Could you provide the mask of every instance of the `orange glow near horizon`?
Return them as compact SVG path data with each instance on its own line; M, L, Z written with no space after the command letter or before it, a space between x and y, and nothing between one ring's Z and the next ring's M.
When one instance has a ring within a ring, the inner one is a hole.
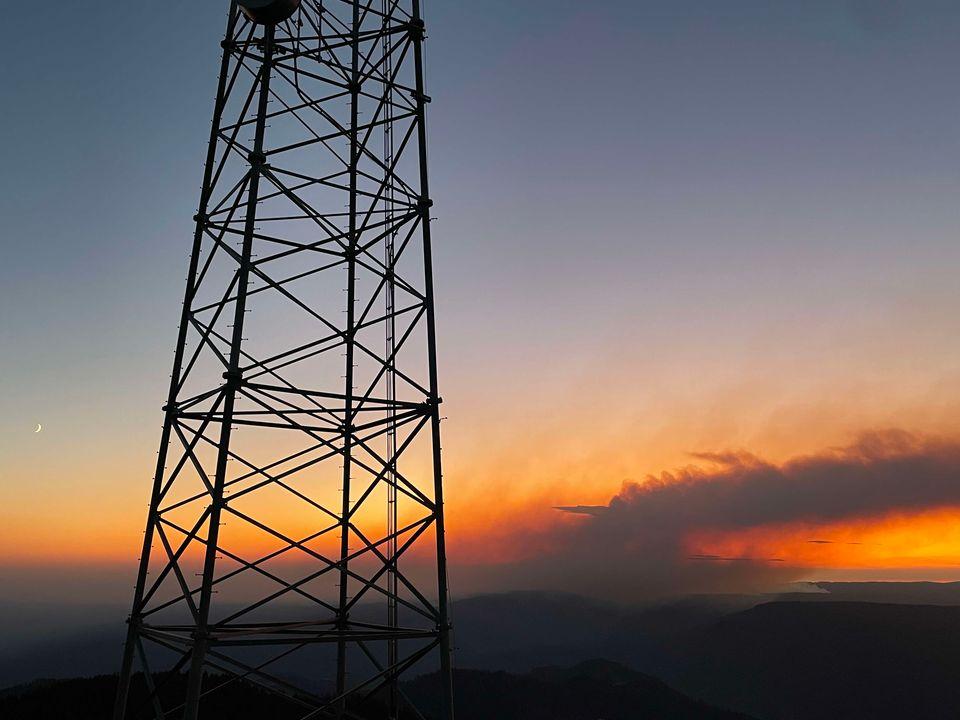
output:
M853 519L828 523L796 523L729 530L704 530L695 532L686 539L685 552L691 556L706 555L732 559L777 560L794 567L818 569L884 569L960 567L960 507L946 507L911 513L892 513L881 517ZM583 518L560 515L552 509L533 508L514 508L520 522L516 525L497 530L510 516L501 512L491 525L489 516L465 517L458 512L451 513L448 521L455 533L450 556L455 562L480 563L508 562L533 557L548 549L549 533L544 531L562 523L590 521ZM66 547L55 543L31 545L32 552L7 553L7 564L20 565L71 562L98 564L132 564L138 540L120 527L94 536L78 537ZM251 557L275 549L276 544L259 536L254 528L235 537L235 546ZM425 552L426 547L411 550L411 559ZM290 558L303 561L300 553L291 551ZM321 550L333 552L332 546Z
M913 513L892 513L881 517L854 519L828 523L798 523L764 526L735 530L701 531L689 536L686 548L691 555L710 555L727 558L781 561L791 566L813 568L870 568L883 569L960 567L960 507L945 507Z
M622 413L584 411L586 432L570 434L565 428L573 410L559 407L555 418L528 427L521 435L513 428L490 423L467 427L452 424L444 434L448 556L453 564L495 564L535 558L549 551L557 527L591 520L553 511L555 505L606 505L626 482L641 482L649 473L690 463L690 452L743 447L774 463L831 446L824 428L832 426L832 444L842 444L850 438L849 418L830 413L830 408L809 404L789 411L781 407L775 429L764 429L769 413L729 406L724 413L698 425L691 413L679 411L672 416L635 417ZM894 512L882 517L725 530L700 530L689 536L684 550L689 554L739 558L776 558L805 569L960 567L960 508L939 508L908 514ZM148 456L114 455L95 480L98 490L96 506L80 504L64 494L22 512L11 502L0 514L5 531L0 539L0 556L7 565L72 563L134 566L139 553L149 481L130 472ZM255 529L232 526L236 542L230 549L251 559L277 548L277 543ZM292 537L306 537L317 530L313 514L283 515L284 526ZM411 551L410 558L429 555L431 542L426 539ZM12 499L25 500L31 485L13 486ZM38 482L51 485L61 477L53 466ZM929 424L931 432L942 431L948 414ZM281 505L264 510L281 512Z

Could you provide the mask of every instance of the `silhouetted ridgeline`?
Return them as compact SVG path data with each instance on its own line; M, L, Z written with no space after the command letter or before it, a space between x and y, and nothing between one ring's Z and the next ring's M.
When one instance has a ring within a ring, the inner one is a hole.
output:
M9 689L0 693L0 717L4 720L103 720L110 717L117 684L116 674L89 678L61 680L43 680ZM273 720L292 720L299 717L294 708L253 686L236 684L228 693L218 693L207 699L203 709L210 717L234 718L238 720L269 717ZM130 708L142 708L147 696L143 676L138 674L131 684ZM185 690L185 679L181 676L171 679L163 695L164 709L172 709L176 704L170 700L178 690L181 698ZM144 718L150 717L145 710L140 714Z
M639 671L649 684L659 678L680 694L764 720L953 720L960 719L960 642L960 585L927 583L865 584L846 583L811 586L812 592L776 597L745 596L695 597L644 607L623 607L574 596L537 593L515 593L467 598L454 603L455 639L458 692L464 699L490 694L495 684L501 697L516 691L519 698L545 691L545 666L571 667L593 658L605 658ZM103 614L92 617L93 626L84 627L74 616L58 630L49 622L31 621L13 644L6 629L0 635L0 688L42 677L72 677L116 672L121 647L123 623L102 624ZM589 672L586 678L563 680L561 689L551 686L550 697L563 697L569 684L580 685L585 697L600 691ZM607 687L600 698L637 691L636 679ZM7 628L26 616L21 607L14 614L0 615ZM290 668L299 675L316 677L317 667ZM420 692L425 679L410 683L409 692ZM588 719L614 718L609 708ZM474 702L463 700L465 713L473 713ZM35 628L43 628L32 645L28 641ZM577 708L571 696L559 706ZM531 713L546 705L539 699ZM862 602L875 597L886 602Z
M676 648L689 659L666 676L667 681L687 693L724 706L733 707L768 720L952 720L960 719L960 641L960 607L840 602L768 603L727 617L685 638Z
M595 660L582 663L572 668L543 668L523 675L473 670L457 670L455 677L455 694L458 720L596 720L640 720L752 720L746 715L720 709L692 699L649 676L608 661ZM406 691L427 711L436 711L433 677L427 676L406 684Z
M607 661L591 661L572 668L547 668L525 675L465 670L456 671L457 717L461 720L615 720L634 720L641 718L680 720L751 720L748 716L721 710L693 700L652 678ZM37 682L6 691L0 698L0 716L5 720L101 720L109 715L117 676L99 676L95 678ZM202 710L206 717L240 720L292 720L304 714L294 706L248 685L236 683L204 700ZM439 709L434 702L438 695L436 676L430 675L405 683L403 689L430 719ZM142 676L136 676L132 690L131 707L142 706L146 694ZM374 705L362 711L364 716L375 720L386 715ZM170 691L183 691L183 675L171 679ZM209 682L219 682L222 678L208 678ZM172 704L164 703L164 709L172 709Z

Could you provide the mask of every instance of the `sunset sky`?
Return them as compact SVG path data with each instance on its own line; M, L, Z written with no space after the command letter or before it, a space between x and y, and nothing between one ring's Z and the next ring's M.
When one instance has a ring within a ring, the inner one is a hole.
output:
M802 579L960 579L960 242L960 93L960 5L943 0L745 0L450 2L427 0L429 122L449 537L454 594L527 587L582 591L584 582L622 598L660 592L762 589ZM32 581L49 568L110 587L102 596L124 600L132 584L158 438L207 137L226 3L18 3L6 9L0 122L6 171L0 175L0 398L0 594L43 594ZM553 509L577 505L602 507L588 513Z

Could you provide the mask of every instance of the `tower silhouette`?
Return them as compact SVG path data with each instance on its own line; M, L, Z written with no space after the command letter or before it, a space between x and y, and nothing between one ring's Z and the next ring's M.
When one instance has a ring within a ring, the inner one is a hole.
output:
M163 428L113 718L198 718L237 688L273 698L288 718L422 718L397 679L409 670L439 671L439 720L452 719L450 644L441 475L440 428L426 147L423 47L425 32L419 0L237 0L230 5L212 124ZM144 692L129 692L136 672L143 672Z

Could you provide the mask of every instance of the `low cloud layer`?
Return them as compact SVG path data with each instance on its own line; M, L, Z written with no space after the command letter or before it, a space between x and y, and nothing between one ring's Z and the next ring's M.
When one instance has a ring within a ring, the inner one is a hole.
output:
M900 431L865 434L854 444L774 465L744 451L695 455L695 465L624 486L607 507L579 506L557 508L563 513L581 516L562 518L548 533L550 551L536 558L494 568L471 568L468 582L606 595L625 599L693 592L728 592L761 590L800 578L804 572L777 557L728 557L690 553L685 544L692 535L795 523L823 524L960 505L960 442L920 437Z

